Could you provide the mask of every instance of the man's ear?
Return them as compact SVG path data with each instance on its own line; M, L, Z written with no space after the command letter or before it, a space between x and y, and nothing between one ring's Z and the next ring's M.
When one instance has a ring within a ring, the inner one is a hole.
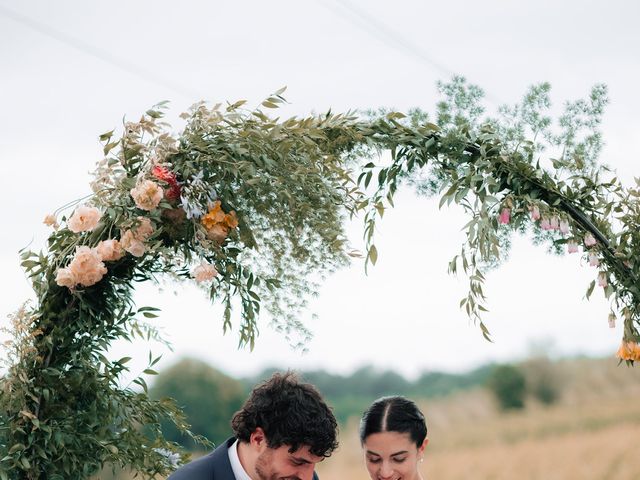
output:
M258 427L251 433L250 437L249 442L251 446L259 450L261 450L267 447L267 441L266 436L262 428Z

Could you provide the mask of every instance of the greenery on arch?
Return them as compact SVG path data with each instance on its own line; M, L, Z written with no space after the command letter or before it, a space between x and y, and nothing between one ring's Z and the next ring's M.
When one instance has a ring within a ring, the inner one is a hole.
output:
M462 267L469 279L469 293L460 304L489 336L480 314L486 308L483 290L484 272L506 257L511 232L531 232L534 241L545 242L553 249L580 253L594 268L594 279L587 292L588 297L598 284L612 303L611 323L620 316L626 327L619 357L629 362L638 361L640 213L638 185L627 189L607 169L596 164L602 143L598 129L606 97L605 87L595 87L589 99L569 103L557 126L551 123L548 85L534 86L519 106L501 108L499 118L482 118L481 91L458 78L440 87L445 96L432 123L423 111L385 112L361 116L330 113L303 118L275 119L264 113L284 102L280 90L254 109L241 102L210 107L201 102L185 114L186 127L175 136L162 121L162 107L151 109L138 121L124 124L121 136L111 132L102 135L105 157L97 166L92 196L46 217L53 229L46 253L23 252L23 265L32 281L37 300L13 315L13 334L2 392L0 477L26 479L87 478L109 464L133 469L149 477L170 471L179 459L177 446L164 438L160 424L167 417L188 435L188 427L173 402L150 400L142 375L130 386L119 385L128 357L114 361L107 357L109 345L119 338L158 338L152 323L154 307L136 308L131 295L133 284L167 275L181 281L196 281L211 299L224 305L223 329L236 329L241 345L254 345L260 316L265 308L286 336L305 331L296 316L316 287L315 280L346 264L351 253L343 227L348 216L363 215L367 263L376 263L375 227L403 183L412 184L425 193L441 193L441 205L458 202L469 215L466 243L448 266L453 273ZM381 151L391 151L391 163L376 165ZM157 359L150 356L147 376Z

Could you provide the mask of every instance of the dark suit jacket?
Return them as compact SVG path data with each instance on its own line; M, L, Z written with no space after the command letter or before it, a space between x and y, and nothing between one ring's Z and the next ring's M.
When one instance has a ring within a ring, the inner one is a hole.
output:
M228 449L235 443L235 438L230 438L220 445L210 454L197 459L183 466L174 472L167 480L236 480L231 465L228 454ZM314 471L314 480L318 480L317 476Z

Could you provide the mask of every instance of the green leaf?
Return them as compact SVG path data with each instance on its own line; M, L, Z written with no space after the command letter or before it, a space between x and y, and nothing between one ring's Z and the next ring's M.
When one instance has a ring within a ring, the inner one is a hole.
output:
M368 256L372 264L375 265L377 261L378 257L377 247L376 249L375 245L371 245L368 252Z

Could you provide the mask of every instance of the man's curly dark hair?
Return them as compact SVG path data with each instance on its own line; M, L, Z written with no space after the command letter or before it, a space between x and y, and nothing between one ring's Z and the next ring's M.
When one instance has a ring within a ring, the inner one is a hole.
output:
M300 382L293 372L275 373L271 378L254 388L242 408L234 414L231 424L235 435L240 441L249 442L251 434L258 428L263 429L269 448L277 448L283 445L289 446L289 452L293 453L303 446L308 446L311 454L322 457L329 457L337 447L337 422L331 410L326 404L318 391L313 385Z

